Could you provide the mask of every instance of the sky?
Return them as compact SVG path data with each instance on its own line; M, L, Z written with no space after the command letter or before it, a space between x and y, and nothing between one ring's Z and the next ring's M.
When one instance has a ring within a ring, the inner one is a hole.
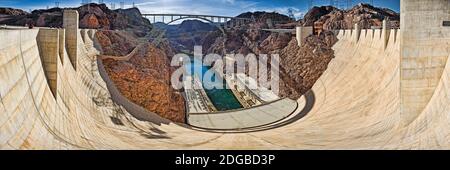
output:
M140 9L142 13L157 13L196 14L211 15L234 16L238 15L244 12L264 11L269 12L277 12L283 14L287 14L290 8L296 18L299 19L308 11L308 0L83 0L86 1L98 3L99 1L104 3L111 7L111 3L115 3L115 8L120 8L120 2L124 2L124 7L127 8L132 7L133 2ZM82 0L0 0L0 7L9 7L22 9L28 11L36 9L44 9L48 7L55 7L55 1L59 2L59 7L71 7L80 6ZM400 7L400 0L373 0L374 5L376 6L389 8L398 12ZM329 5L330 0L313 0L313 6ZM353 6L360 2L369 3L371 0L353 0ZM346 7L346 4L341 3L340 7ZM347 2L347 0L339 0L343 2Z

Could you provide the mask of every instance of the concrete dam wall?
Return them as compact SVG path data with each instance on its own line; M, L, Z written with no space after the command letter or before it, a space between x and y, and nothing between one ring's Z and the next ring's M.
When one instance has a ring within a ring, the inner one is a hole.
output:
M61 32L42 28L28 29L4 29L0 31L0 149L450 149L450 71L448 30L436 22L433 26L441 29L428 29L429 33L441 33L440 43L436 43L432 47L442 49L440 60L429 60L443 68L440 72L433 74L433 90L423 94L427 99L420 112L407 113L408 104L401 101L409 96L403 92L405 77L405 65L411 68L420 68L404 59L406 50L402 43L404 38L414 36L405 30L391 30L386 27L382 30L341 30L338 34L338 41L334 47L335 55L328 68L309 93L298 100L297 114L306 116L296 121L288 122L284 126L267 130L244 133L214 133L199 131L171 123L159 123L138 120L123 107L113 101L105 82L101 77L97 68L96 52L93 36L87 31L76 31L77 41L76 68L67 52L67 43L51 41L45 38L58 34L57 39L64 39ZM403 7L407 2L408 8L402 8L402 13L420 4L420 10L437 15L442 11L434 10L436 6L449 7L446 0L435 0L431 3L439 3L428 8L419 1L402 1ZM418 53L428 57L427 50L422 50ZM434 40L423 35L420 40ZM50 43L43 46L43 42Z

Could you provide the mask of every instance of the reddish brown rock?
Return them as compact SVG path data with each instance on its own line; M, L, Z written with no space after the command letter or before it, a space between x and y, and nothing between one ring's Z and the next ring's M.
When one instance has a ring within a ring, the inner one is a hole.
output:
M156 47L148 43L139 48L136 54L127 61L118 61L111 59L104 59L105 68L119 90L126 98L150 111L155 113L167 119L177 122L184 123L185 119L185 108L184 99L180 93L172 88L170 83L171 73L176 69L170 66L170 60L172 56L171 48L166 43L162 43L159 47ZM95 35L103 48L104 54L111 55L125 55L132 51L138 42L132 37L123 32L111 31L100 31Z
M23 15L27 15L28 13L24 11L19 9L7 8L0 8L0 15L10 15L14 16Z
M138 42L135 37L131 34L127 32L121 31L110 31L105 30L101 31L97 31L96 36L97 41L101 47L101 51L103 55L121 56L129 54L138 44Z
M352 29L355 23L359 23L362 28L381 27L383 19L389 19L392 27L400 27L400 15L394 11L384 8L379 8L366 4L361 3L348 10L341 10L330 6L324 7L315 7L309 11L301 22L301 25L306 26L313 26L315 22L322 22L324 30L347 29Z
M25 13L22 15L9 15L6 17L0 17L0 24L23 26L28 23L31 23L37 26L46 27L62 27L62 15L64 9L78 10L80 22L80 28L111 30L123 30L125 29L130 30L137 35L144 36L151 31L152 27L150 21L142 17L142 16L138 8L110 10L105 4L99 4L91 3L75 8L54 8L42 10L34 10L31 14ZM14 9L8 10L3 13L13 13L23 14L19 12L10 12Z
M281 76L282 82L280 88L281 96L296 99L309 90L316 82L327 68L329 63L334 57L334 52L331 47L337 42L337 39L333 33L328 31L322 33L320 36L312 35L306 38L301 47L298 46L296 39L292 39L287 47L282 50L280 54Z
M101 25L100 24L97 18L94 14L88 14L83 17L83 19L81 19L80 23L82 26L83 24L85 28L94 29L100 28Z

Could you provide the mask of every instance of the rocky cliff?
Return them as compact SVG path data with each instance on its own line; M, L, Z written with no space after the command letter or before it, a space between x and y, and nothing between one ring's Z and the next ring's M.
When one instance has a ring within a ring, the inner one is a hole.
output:
M215 53L219 54L232 53L239 53L243 54L254 53L254 54L267 53L274 49L280 49L287 45L291 38L291 36L283 34L272 34L260 29L269 27L268 19L275 22L291 22L290 18L284 15L276 13L258 12L249 12L238 15L238 17L251 19L255 21L241 25L236 25L231 28L226 30L226 36L217 31L206 35L203 45L204 51L207 53Z
M7 8L1 8L0 6L0 15L18 16L19 15L27 15L28 13L24 11L19 9Z
M400 15L394 11L384 8L380 8L376 7L366 4L361 3L348 10L341 10L331 6L317 7L312 8L304 17L304 19L300 21L300 24L304 26L312 26L316 22L322 22L324 29L328 30L339 29L349 29L353 28L355 23L359 23L362 28L381 27L383 19L389 19L392 27L399 27L400 23Z
M128 30L139 36L144 36L151 30L152 26L149 20L142 17L140 11L136 8L111 10L104 4L97 4L93 3L74 8L66 8L76 10L79 12L80 28L111 30ZM13 15L4 16L0 24L23 26L26 24L32 24L41 27L62 27L62 22L63 8L50 8L52 9L40 10L33 10L30 14L22 12L14 12Z
M150 43L145 43L144 45L140 45L137 53L126 60L103 59L103 61L106 69L109 75L121 93L131 101L163 117L176 122L184 123L185 113L185 108L184 99L180 93L172 88L170 82L171 73L176 69L170 66L170 62L173 55L167 42L165 42L156 47ZM115 31L99 31L96 36L103 49L105 55L113 55L118 56L125 55L132 51L139 43L134 38L127 33Z
M329 63L334 57L334 52L331 47L338 41L336 37L332 32L326 31L319 35L312 35L307 37L301 47L299 47L295 38L293 38L285 48L280 51L280 76L281 80L280 89L280 95L283 97L288 97L294 99L298 98L312 88L314 84L320 77L327 68Z

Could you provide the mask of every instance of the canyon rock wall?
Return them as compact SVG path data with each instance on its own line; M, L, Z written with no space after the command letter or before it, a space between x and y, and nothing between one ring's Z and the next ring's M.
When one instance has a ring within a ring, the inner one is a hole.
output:
M61 28L62 24L63 10L70 9L79 11L80 28L91 29L116 30L129 30L139 36L145 36L152 28L151 23L146 19L142 17L140 11L136 8L111 10L104 4L97 4L93 3L81 6L77 8L54 8L42 10L35 10L30 13L22 12L9 12L11 15L2 16L0 22L2 24L21 26L28 24L33 24L34 26L45 27L56 27ZM11 9L6 11L12 11Z
M164 118L177 122L184 123L185 119L185 108L184 99L179 91L175 91L172 87L170 82L171 74L176 68L169 66L173 53L167 43L163 43L157 47L150 43L140 43L128 33L115 31L98 31L96 34L97 39L105 55L120 56L127 55L136 48L137 52L129 58L124 60L116 59L104 59L103 61L106 70L112 80L122 95L131 101L143 107L149 111L156 113Z
M341 10L331 6L317 7L312 8L306 15L305 13L304 19L299 22L300 25L305 26L313 26L315 22L322 22L324 30L350 29L357 23L363 28L370 28L373 26L378 27L382 27L382 20L389 18L391 27L399 28L400 22L400 15L394 11L384 8L380 8L372 6L368 4L359 4L348 10Z

